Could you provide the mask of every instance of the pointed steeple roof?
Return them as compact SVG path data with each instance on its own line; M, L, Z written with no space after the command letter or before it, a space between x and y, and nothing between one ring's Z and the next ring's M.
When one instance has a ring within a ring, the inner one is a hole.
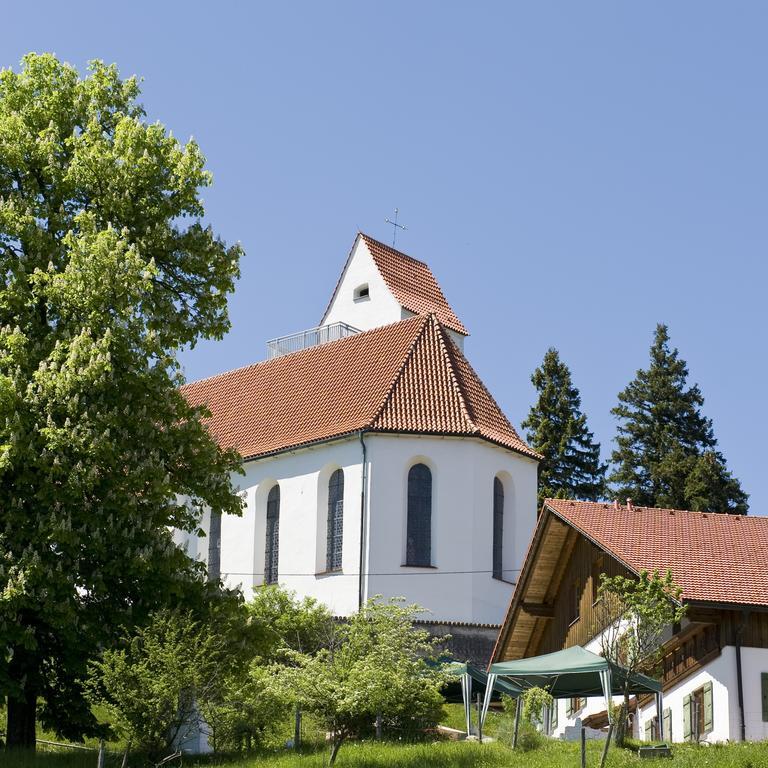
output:
M208 421L209 429L223 447L234 447L247 459L348 435L363 430L378 432L466 436L479 437L535 459L541 458L524 443L434 314L413 316L413 318L190 384L182 389L190 403L207 405L212 414Z
M336 287L323 316L323 322L333 304L343 280L347 268L355 252L357 243L362 241L370 254L376 267L389 290L402 308L417 315L433 313L448 328L464 336L470 335L468 331L459 319L445 297L431 269L427 264L382 243L359 231Z

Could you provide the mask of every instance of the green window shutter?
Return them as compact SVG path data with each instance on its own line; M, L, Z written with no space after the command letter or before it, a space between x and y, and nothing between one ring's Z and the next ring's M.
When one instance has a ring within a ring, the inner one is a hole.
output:
M566 716L569 717L573 714L573 701L572 697L567 699L566 708Z
M691 719L691 695L686 695L683 700L683 735L685 741L690 741L692 736Z
M644 727L644 741L652 741L652 723L650 719L645 722Z
M672 743L672 722L671 709L666 707L663 712L664 740L668 743Z
M761 673L761 682L762 704L762 719L764 722L768 722L768 672Z
M559 700L555 698L552 703L551 710L551 727L553 731L557 728L558 724L558 720Z
M705 732L711 731L713 728L713 692L712 681L706 683L703 687L704 722L704 728Z

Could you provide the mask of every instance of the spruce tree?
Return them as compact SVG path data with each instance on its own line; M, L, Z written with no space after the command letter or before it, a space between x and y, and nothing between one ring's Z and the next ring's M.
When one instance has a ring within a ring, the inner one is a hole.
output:
M559 497L598 501L604 494L606 465L600 462L600 444L593 441L593 434L587 427L586 415L581 412L581 399L578 389L573 385L569 368L562 362L556 349L551 348L546 352L542 365L533 372L531 380L540 395L522 425L526 429L529 444L544 457L539 469L539 504L546 498Z
M618 433L612 459L615 468L609 479L613 486L615 497L621 500L628 498L641 505L715 512L746 513L748 496L728 470L723 455L718 451L711 420L700 413L704 400L698 385L687 386L688 370L677 349L670 348L668 326L659 323L650 352L650 364L647 370L638 370L635 378L619 395L619 403L612 411L619 421Z

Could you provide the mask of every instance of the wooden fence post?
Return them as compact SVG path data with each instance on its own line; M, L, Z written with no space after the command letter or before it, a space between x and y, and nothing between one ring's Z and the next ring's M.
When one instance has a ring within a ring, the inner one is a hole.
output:
M581 768L586 768L586 728L582 725L580 730L581 752Z
M521 710L523 705L522 698L518 697L516 701L515 712L515 716L513 738L512 747L515 748L517 747Z

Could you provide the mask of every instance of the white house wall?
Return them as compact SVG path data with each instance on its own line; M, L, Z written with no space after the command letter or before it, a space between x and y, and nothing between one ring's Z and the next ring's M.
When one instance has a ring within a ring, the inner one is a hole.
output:
M671 709L672 727L672 742L683 742L683 698L708 682L712 682L713 729L702 735L700 741L710 743L739 739L739 717L737 699L737 686L735 650L732 646L726 646L718 657L664 693L663 708ZM638 712L640 738L644 733L645 723L656 715L656 707L652 703Z
M702 735L701 742L712 743L740 740L740 714L738 704L738 686L735 647L726 645L719 656L665 692L662 707L671 709L672 731L671 742L684 742L683 711L683 699L708 682L712 682L713 729ZM762 711L761 672L768 672L768 649L754 648L742 648L742 676L743 682L746 737L748 741L768 740L768 722L763 722ZM573 727L588 716L605 710L604 697L589 697L585 706L571 717L566 719L566 699L558 702L558 725L551 735L561 738L578 738L578 730ZM645 732L645 723L657 716L655 700L641 708L634 721L633 736L643 740ZM600 653L600 641L598 636L584 646L595 653ZM620 703L620 697L613 697L616 704ZM665 740L670 741L669 733L664 735Z
M331 303L322 321L322 326L337 322L343 322L363 331L379 327L400 321L404 315L400 305L386 284L363 240L358 237ZM365 299L354 299L355 289L366 284L369 289L369 297Z
M768 649L743 647L741 651L746 733L747 740L768 740L768 722L763 721L762 704L761 673L768 673Z

